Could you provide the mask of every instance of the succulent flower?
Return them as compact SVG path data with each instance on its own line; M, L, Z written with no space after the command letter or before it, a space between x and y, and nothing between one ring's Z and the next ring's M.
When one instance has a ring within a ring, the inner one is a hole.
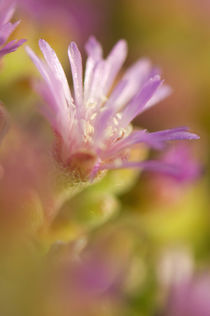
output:
M45 80L36 84L36 88L47 103L41 110L50 123L56 135L56 158L63 167L79 175L82 180L95 177L99 171L120 168L142 168L172 173L177 172L171 165L155 161L129 161L129 152L134 145L143 143L152 148L160 149L170 140L197 139L197 135L191 133L184 127L150 133L145 130L133 130L131 124L134 118L167 96L170 92L170 88L162 83L159 72L156 68L152 68L150 62L146 59L140 59L128 69L113 89L113 86L126 57L127 51L127 43L123 40L118 41L105 60L102 55L102 47L94 37L90 37L85 47L88 56L83 81L83 70L81 54L76 44L72 42L68 48L68 52L71 68L74 94L72 95L63 69L54 51L47 42L41 39L39 45L46 61L40 60L29 47L25 48L44 79Z
M20 21L14 22L16 23L11 23L10 21L13 15L15 10L15 6L14 1L8 0L2 0L0 3L0 53L0 57L1 57L9 53L16 51L18 47L22 45L25 41L24 39L18 40L13 40L9 42L6 44L7 41L12 32L13 32L20 22Z

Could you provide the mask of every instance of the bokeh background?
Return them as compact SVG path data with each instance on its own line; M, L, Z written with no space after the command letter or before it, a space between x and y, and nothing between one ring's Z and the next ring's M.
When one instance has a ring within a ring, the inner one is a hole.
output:
M168 98L136 119L135 124L152 131L181 126L189 126L191 130L200 135L200 140L192 143L169 148L167 154L160 159L175 159L188 174L189 168L198 171L195 176L189 176L179 181L157 174L115 171L110 173L102 182L84 190L67 203L51 229L51 240L72 241L71 249L77 249L81 234L89 234L88 245L85 249L84 262L76 268L73 262L68 267L70 275L79 275L78 279L74 277L65 293L70 293L67 300L63 294L61 301L57 292L48 291L50 310L56 315L61 316L61 304L63 313L70 310L76 315L177 316L210 316L210 209L209 204L210 180L209 176L210 154L210 0L204 0L113 0L18 0L15 19L21 19L21 23L13 36L15 38L26 38L30 46L39 54L38 39L45 38L56 51L70 79L70 73L67 55L68 44L73 40L77 42L84 57L84 44L90 35L95 35L102 44L106 54L118 39L124 38L128 41L129 52L125 68L140 57L147 57L162 70L164 81L172 87L173 92ZM31 85L33 78L39 76L22 47L15 54L6 56L1 64L0 95L12 118L18 126L46 142L51 142L52 135L48 126L37 110L37 104L42 102L33 91ZM55 308L54 295L58 301ZM170 156L170 151L175 151L174 155Z

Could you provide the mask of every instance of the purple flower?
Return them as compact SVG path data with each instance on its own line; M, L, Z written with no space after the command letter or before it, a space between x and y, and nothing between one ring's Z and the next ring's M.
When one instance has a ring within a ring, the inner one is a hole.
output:
M14 1L6 0L2 0L0 3L0 53L0 57L1 57L9 53L16 51L18 47L22 45L25 41L24 39L18 40L13 40L6 44L6 43L8 39L11 34L15 29L20 22L20 21L15 22L14 24L10 22L11 19L14 13L15 8Z
M180 171L175 174L165 174L157 172L147 179L148 187L149 192L160 202L165 204L170 202L170 204L179 201L181 197L185 194L188 189L197 182L202 175L203 169L201 165L198 161L193 155L192 148L186 144L180 143L171 147L165 152L161 158L162 163L172 166Z
M164 156L163 159L164 162L175 165L180 170L180 174L174 179L178 182L179 186L181 183L185 184L190 183L196 180L200 177L202 173L202 169L200 164L198 162L193 155L190 147L183 144L179 144L179 145L173 147L168 150Z
M45 80L35 86L46 102L46 106L42 108L42 112L49 121L57 136L56 153L57 160L65 167L79 174L82 178L93 177L101 170L123 168L141 168L172 173L178 171L168 164L155 161L129 161L129 152L134 145L143 143L155 149L161 149L169 140L198 139L197 135L188 132L186 127L167 130L154 133L150 133L145 130L132 130L131 122L138 115L165 97L170 93L170 88L164 85L156 68L152 68L149 61L145 59L140 59L128 69L113 89L113 86L126 57L127 47L125 40L120 40L113 48L107 58L103 59L101 45L91 36L86 45L87 59L83 81L83 71L81 54L76 44L72 42L69 47L68 52L71 68L74 94L72 95L62 67L53 49L43 39L39 41L40 48L44 56L45 61L38 58L28 46L27 52Z

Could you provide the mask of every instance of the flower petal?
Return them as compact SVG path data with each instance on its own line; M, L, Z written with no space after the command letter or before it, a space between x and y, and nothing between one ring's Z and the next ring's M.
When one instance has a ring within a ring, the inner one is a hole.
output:
M3 45L7 40L11 34L13 32L20 22L21 21L17 21L17 22L13 24L9 22L5 24L0 27L0 45Z
M39 45L42 52L46 61L46 62L56 78L61 82L63 93L64 94L68 104L72 104L73 101L72 100L71 94L66 76L62 67L59 61L55 52L45 40L41 39L39 41Z
M84 82L84 102L87 103L89 102L89 95L91 90L93 74L95 68L97 64L101 59L102 61L102 48L101 46L96 40L93 36L91 36L85 46L88 56L86 64Z
M127 82L127 84L121 92L121 93L118 98L112 106L114 106L116 110L117 111L121 110L135 95L142 87L145 82L145 81L148 76L151 69L151 66L149 60L145 59L141 59L129 68L124 75L121 80ZM117 88L120 83L117 86L114 90L117 89Z
M0 3L0 25L2 25L8 23L14 14L15 8L15 4L13 0L1 0Z
M168 97L172 92L172 90L170 86L166 85L163 85L158 88L156 92L146 105L142 112L143 112Z
M11 41L1 49L0 50L0 57L2 57L7 54L15 51L25 42L27 41L24 39L20 39L22 40L15 40Z
M121 127L125 127L138 115L143 111L147 103L152 97L158 88L162 83L161 79L157 74L156 76L148 80L147 82L140 91L131 101L122 112L122 118L120 124Z
M72 75L74 87L74 94L76 105L81 108L83 104L83 91L82 72L82 60L80 52L75 42L73 42L69 45L68 52L69 57L72 73Z
M105 86L104 94L106 95L110 89L116 76L121 68L126 58L127 54L127 44L125 40L121 40L117 42L117 43L113 48L112 50L106 59L106 61L110 67L110 72L107 80Z
M184 127L179 127L181 128L170 129L152 133L149 133L145 130L141 130L132 132L130 135L125 138L120 140L115 143L109 148L104 152L101 152L101 159L106 159L111 158L118 155L119 153L120 152L126 149L131 147L136 144L143 143L148 145L152 148L157 149L163 149L167 142L171 141L184 140L195 140L200 138L196 135L196 134L188 132L188 128Z

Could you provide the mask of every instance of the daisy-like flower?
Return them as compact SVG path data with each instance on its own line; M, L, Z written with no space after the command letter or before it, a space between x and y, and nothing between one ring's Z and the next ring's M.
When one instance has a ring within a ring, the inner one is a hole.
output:
M138 115L165 97L170 93L170 88L164 85L156 68L152 68L150 62L145 59L140 59L126 71L119 82L113 87L117 76L125 60L127 52L127 46L125 41L121 40L115 45L106 59L103 58L101 45L91 36L85 47L88 56L83 81L83 70L81 54L76 44L72 42L69 47L68 52L71 68L74 94L72 95L63 69L54 51L47 42L41 39L39 44L45 60L40 60L29 47L25 48L44 79L35 86L46 102L46 106L42 107L42 112L49 121L56 135L56 157L63 167L79 175L81 179L85 179L96 176L99 171L108 169L125 168L141 168L155 170L157 169L164 172L176 172L171 166L155 161L129 161L129 152L134 145L144 143L153 148L161 149L165 143L172 140L197 139L197 135L188 132L187 127L149 133L145 130L132 130L131 121Z
M11 23L10 21L13 16L15 10L15 6L14 1L6 0L1 0L0 3L0 58L5 55L12 52L16 51L18 47L22 45L25 41L24 39L18 40L13 40L9 42L6 44L7 41L12 32L13 32L20 22L20 21L14 22L16 23Z

